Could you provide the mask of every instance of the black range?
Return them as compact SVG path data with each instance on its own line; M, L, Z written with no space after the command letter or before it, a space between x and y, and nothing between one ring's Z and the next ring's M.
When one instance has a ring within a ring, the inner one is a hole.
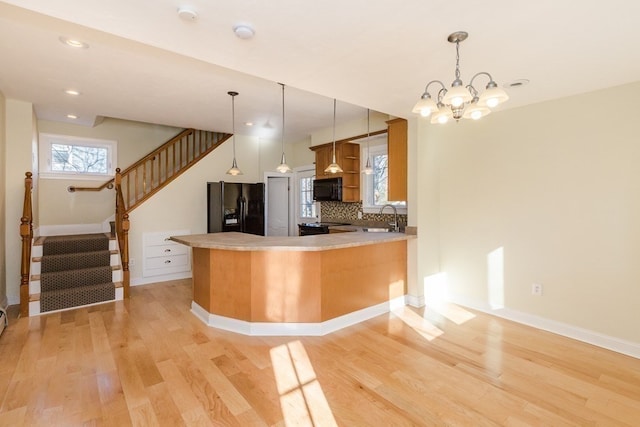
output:
M310 235L325 234L329 234L329 226L348 225L350 223L338 222L320 222L316 223L304 223L298 224L299 232L300 236Z

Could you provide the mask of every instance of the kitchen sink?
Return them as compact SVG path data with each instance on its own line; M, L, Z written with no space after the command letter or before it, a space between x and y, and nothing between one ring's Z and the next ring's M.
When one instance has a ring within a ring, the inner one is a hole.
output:
M380 227L367 227L362 229L365 232L388 232L393 231L388 228Z

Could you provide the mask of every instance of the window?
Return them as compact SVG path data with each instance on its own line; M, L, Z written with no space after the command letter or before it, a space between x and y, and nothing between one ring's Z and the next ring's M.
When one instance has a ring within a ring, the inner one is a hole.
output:
M362 185L364 190L363 199L363 211L366 213L378 213L381 207L387 204L391 204L395 206L399 213L406 213L406 201L393 201L389 202L387 198L388 178L388 160L386 140L386 135L377 141L375 140L370 141L369 151L370 163L374 171L371 175L362 174ZM361 169L365 168L367 157L367 148L366 143L361 143L361 156L362 162Z
M113 165L116 158L117 141L74 137L63 135L46 134L42 133L39 142L40 165L41 177L46 178L60 178L75 179L102 180L114 176L114 169Z
M314 221L316 220L316 204L313 199L313 180L315 176L304 176L299 179L299 216L302 220L306 219Z

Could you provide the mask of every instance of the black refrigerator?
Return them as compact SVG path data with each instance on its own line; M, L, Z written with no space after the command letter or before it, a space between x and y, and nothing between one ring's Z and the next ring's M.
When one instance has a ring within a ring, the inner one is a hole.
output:
M223 182L207 182L208 218L208 233L233 231L261 235L265 235L264 210L265 184L261 183L231 183Z

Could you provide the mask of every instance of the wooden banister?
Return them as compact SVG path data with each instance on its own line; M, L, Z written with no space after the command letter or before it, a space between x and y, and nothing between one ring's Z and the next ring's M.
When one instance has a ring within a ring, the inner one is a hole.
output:
M70 186L67 188L68 192L85 191L92 191L96 192L101 191L106 188L109 189L113 189L113 183L114 179L112 179L97 187L88 187Z
M21 270L20 293L20 316L29 317L29 287L30 273L31 251L33 235L32 192L33 185L32 172L25 172L25 188L23 208L23 212L20 225L20 233L22 242L21 255Z
M187 170L229 138L231 134L212 132L190 129L186 129L124 170L117 168L115 176L113 180L116 193L115 227L119 246L123 276L123 290L125 299L129 296L130 281L128 235L130 227L129 214L132 210Z

